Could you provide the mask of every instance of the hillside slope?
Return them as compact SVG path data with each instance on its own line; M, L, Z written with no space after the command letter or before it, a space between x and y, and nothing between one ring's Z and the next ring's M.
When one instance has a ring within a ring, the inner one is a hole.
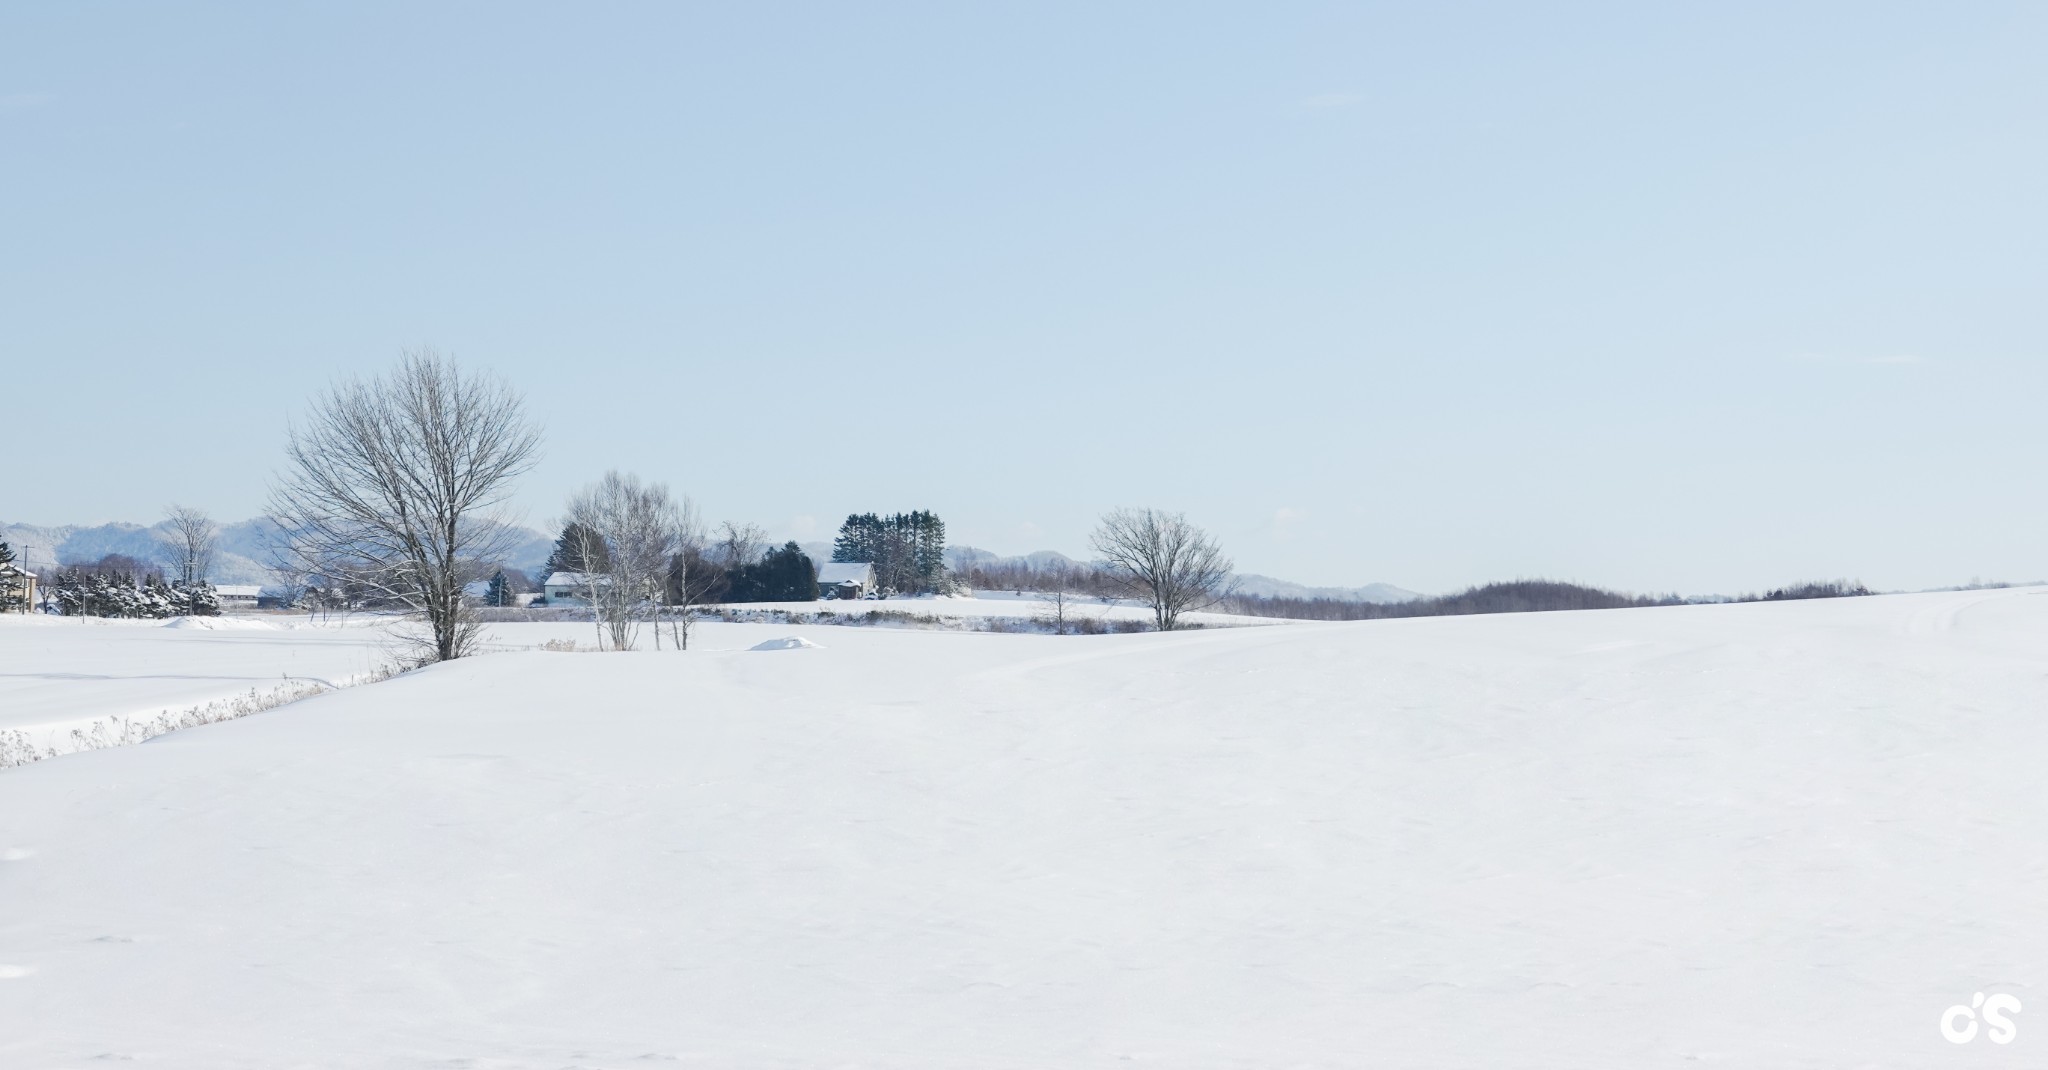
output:
M2048 957L2048 798L2038 788L2048 745L2048 592L2013 591L1087 637L708 626L691 654L505 654L473 659L133 747L62 758L0 774L0 1064L41 1067L126 1057L170 1067L379 1066L1122 1067L1808 1067L1942 1065L1958 1056L1935 1028L1942 1009L1979 991L2039 985ZM2037 1027L2023 1017L2019 1044L1960 1053L1983 1065L2015 1065ZM791 633L824 649L746 650Z

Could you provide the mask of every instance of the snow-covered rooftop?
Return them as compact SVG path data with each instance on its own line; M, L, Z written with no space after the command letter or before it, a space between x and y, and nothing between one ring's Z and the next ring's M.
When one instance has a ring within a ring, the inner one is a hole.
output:
M849 582L864 583L872 581L872 564L864 562L828 562L819 566L817 578L820 584L837 584Z

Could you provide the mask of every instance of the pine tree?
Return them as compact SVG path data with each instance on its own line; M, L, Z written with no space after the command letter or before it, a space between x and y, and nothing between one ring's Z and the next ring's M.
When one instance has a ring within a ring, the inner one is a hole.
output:
M26 581L19 578L11 567L16 558L7 541L0 541L0 613L13 609L26 598ZM20 608L27 609L25 604Z
M763 556L762 561L740 567L729 574L730 588L724 597L727 602L815 601L817 597L817 571L815 565L795 542L791 541Z
M833 562L864 562L874 565L877 584L886 591L901 593L939 593L949 588L945 562L945 530L943 522L934 512L922 510L881 516L871 513L849 515L834 541Z
M814 601L817 597L817 572L814 564L794 541L789 541L784 547L767 555L763 563L769 570L767 585L772 601Z
M950 586L945 565L945 527L943 521L932 511L913 513L916 537L915 554L919 590L931 593L944 593Z
M581 524L571 523L564 528L546 565L545 572L551 575L557 572L588 574L603 573L609 570L610 564L608 550L602 537L595 531Z
M849 515L834 541L833 561L874 563L878 560L885 523L874 513Z
M494 575L489 583L484 600L486 605L494 607L504 607L511 604L512 598L507 579L503 571L499 570Z

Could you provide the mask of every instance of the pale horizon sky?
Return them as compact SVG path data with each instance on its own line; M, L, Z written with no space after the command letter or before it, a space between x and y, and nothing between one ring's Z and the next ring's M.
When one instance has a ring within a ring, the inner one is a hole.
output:
M287 422L332 375L382 371L406 348L431 345L519 386L546 429L546 459L520 490L526 521L544 527L578 486L617 466L690 494L707 518L758 522L779 538L825 539L848 512L935 509L959 545L1083 555L1094 517L1119 504L1180 510L1218 535L1241 569L1323 586L1387 582L1426 592L1536 575L1646 592L1732 592L1840 576L1894 589L2047 577L2048 221L2048 7L2030 4L1582 5L604 5L14 5L0 17L0 374L35 404L10 407L0 521L46 525L153 520L174 499L234 520L260 513Z

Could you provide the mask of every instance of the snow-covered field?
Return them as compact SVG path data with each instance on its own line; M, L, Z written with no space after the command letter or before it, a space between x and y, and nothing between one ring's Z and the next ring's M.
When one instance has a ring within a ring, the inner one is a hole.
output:
M351 626L310 627L299 617L244 619L230 617L159 620L79 620L36 615L0 614L0 733L17 733L35 747L71 750L69 735L120 718L146 718L278 688L296 680L319 686L341 686L375 671L388 659L390 640L372 618L358 615Z
M1979 992L2013 992L2036 1014L2048 959L2048 590L1076 637L707 624L690 654L499 653L326 695L242 720L0 772L0 1067L64 1067L120 1058L169 1067L1109 1067L1877 1067L2039 1065L2048 1027L2022 1014L2013 1044L1951 1047L1936 1030L1942 1010ZM6 717L26 724L102 685L149 707L147 676L180 689L178 663L246 637L156 628L152 642L73 622L60 665L40 679L17 630L0 631ZM280 632L242 650L231 673L278 675L292 659L345 658L328 635ZM579 633L573 626L505 625L501 645ZM748 649L790 635L818 647Z

